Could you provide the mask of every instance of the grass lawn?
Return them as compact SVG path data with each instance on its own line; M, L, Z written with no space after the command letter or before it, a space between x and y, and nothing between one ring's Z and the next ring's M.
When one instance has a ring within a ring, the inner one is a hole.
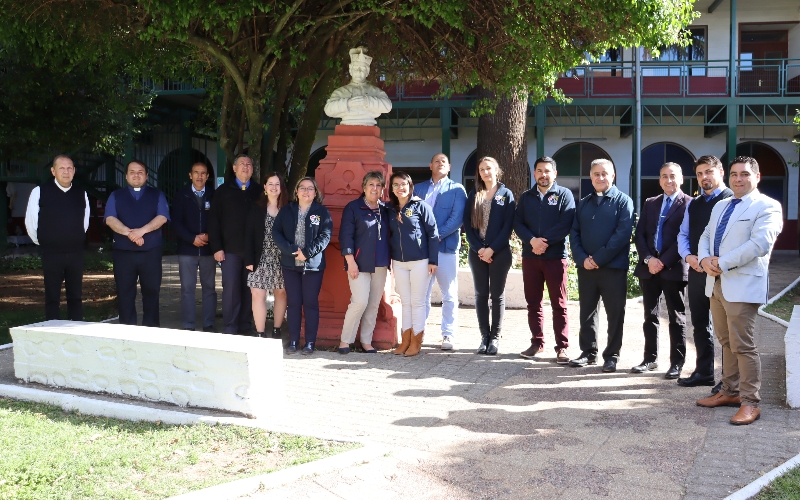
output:
M800 305L800 286L795 286L774 303L765 307L764 311L780 318L786 321L790 321L794 306L796 305Z
M54 406L0 398L0 499L80 498L85 499L159 499L246 477L269 472L322 458L358 447L358 444L334 442L243 427L220 425L169 426L156 423L133 422L68 413Z
M800 498L800 466L788 471L782 476L776 479L763 489L755 498L757 500L795 500Z

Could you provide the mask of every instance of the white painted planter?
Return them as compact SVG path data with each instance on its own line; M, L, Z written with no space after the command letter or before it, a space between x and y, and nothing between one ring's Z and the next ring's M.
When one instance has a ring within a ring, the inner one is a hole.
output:
M792 408L800 408L800 306L794 306L792 315L784 338L785 342L785 353L787 404Z
M221 409L256 417L272 414L284 406L282 355L281 340L124 325L62 321L48 321L14 328L10 330L14 343L14 365L16 377L27 382L35 382L45 385L121 395L137 399L168 402L178 405Z
M525 299L523 286L522 271L520 270L510 269L508 276L505 291L505 303L507 308L514 309L523 309L527 307L527 303ZM474 291L474 287L472 274L469 268L460 268L458 271L458 292L460 305L475 306ZM431 302L435 304L441 304L441 293L437 283L435 282L432 293Z

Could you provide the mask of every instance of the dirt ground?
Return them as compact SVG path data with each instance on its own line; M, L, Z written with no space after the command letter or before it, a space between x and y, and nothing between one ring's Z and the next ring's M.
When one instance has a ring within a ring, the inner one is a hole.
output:
M44 285L41 271L29 271L29 272L0 276L0 312L31 308L38 309L44 307ZM113 304L116 297L116 289L112 272L106 273L94 273L84 275L83 285L84 306ZM65 292L62 287L62 303L64 303Z

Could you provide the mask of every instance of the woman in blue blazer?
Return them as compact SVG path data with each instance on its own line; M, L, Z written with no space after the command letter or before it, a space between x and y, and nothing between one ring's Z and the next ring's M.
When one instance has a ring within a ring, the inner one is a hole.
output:
M402 310L402 342L392 353L411 357L420 352L423 339L427 313L426 303L428 284L438 265L439 241L437 228L432 209L418 197L413 196L413 182L408 174L401 171L393 172L390 180L392 209L389 223L391 255L396 288L401 298Z
M472 273L474 285L475 307L482 340L477 353L493 355L497 354L505 306L504 288L512 262L509 240L511 235L515 209L514 194L499 181L503 173L495 158L485 157L479 160L475 188L469 195L464 213L464 227L470 248L468 256L468 260ZM491 320L490 324L488 300L490 296L492 301Z
M381 299L385 289L387 273L391 258L388 231L389 217L386 205L380 200L385 186L385 179L382 171L369 171L363 178L362 187L364 194L346 205L342 213L339 235L341 252L345 259L345 268L351 293L351 299L346 312L338 352L342 354L350 353L350 346L355 340L360 325L361 344L365 353L377 353L371 344Z
M299 181L294 193L294 200L280 210L273 226L273 238L281 253L281 262L288 303L287 316L290 340L287 349L287 354L297 353L299 343L302 317L305 316L305 344L302 350L302 354L308 355L313 353L319 324L319 297L325 265L324 251L331 239L333 225L329 211L322 204L322 195L315 180L307 176Z

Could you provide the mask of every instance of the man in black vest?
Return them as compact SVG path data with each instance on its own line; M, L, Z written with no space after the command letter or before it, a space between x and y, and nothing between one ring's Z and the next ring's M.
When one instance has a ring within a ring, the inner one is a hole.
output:
M660 169L659 182L664 194L646 200L642 208L636 231L635 242L639 257L634 273L639 279L643 295L644 317L643 330L645 341L643 362L631 369L631 373L643 373L657 368L660 301L662 293L667 307L669 322L670 354L670 365L665 375L667 379L677 379L684 365L686 348L685 292L687 284L688 266L679 255L677 237L686 209L691 197L680 190L683 179L681 165L667 161Z
M169 210L165 196L160 190L146 185L148 175L146 166L142 161L134 160L128 163L126 170L126 179L128 186L115 191L109 196L105 211L105 222L114 232L113 253L114 273L118 296L119 324L137 325L137 313L135 305L137 279L141 288L143 308L143 326L160 327L159 314L159 295L162 278L162 235L161 228L169 219Z
M247 285L247 275L249 271L245 268L244 261L246 222L247 215L263 189L263 185L250 180L254 170L252 160L246 155L239 155L234 159L233 166L234 178L224 184L215 192L209 219L209 243L216 261L221 263L223 292L222 302L224 333L233 334L249 334L251 329L252 306L250 289Z
M53 161L51 169L54 180L32 190L28 201L25 222L29 237L41 247L44 282L46 320L60 320L60 294L63 282L65 284L67 307L67 319L74 321L82 321L82 281L84 269L84 243L89 220L89 202L85 190L72 185L75 170L72 160L64 155L57 155Z
M678 384L685 387L706 386L714 386L714 339L710 311L710 299L705 295L706 277L697 257L699 240L710 218L713 207L720 201L733 195L732 191L725 186L723 165L717 157L711 155L702 156L696 161L695 168L698 182L702 190L700 194L689 203L678 237L679 251L681 256L690 266L688 280L688 302L690 311L697 357L695 370L688 378L678 378Z
M198 270L202 289L202 314L204 331L214 331L217 297L215 286L216 265L208 241L208 218L213 192L205 187L209 176L208 166L201 162L193 164L189 175L191 183L178 191L173 200L171 223L177 237L177 249L181 287L181 305L182 327L187 330L195 330L196 314L196 306L195 299Z

